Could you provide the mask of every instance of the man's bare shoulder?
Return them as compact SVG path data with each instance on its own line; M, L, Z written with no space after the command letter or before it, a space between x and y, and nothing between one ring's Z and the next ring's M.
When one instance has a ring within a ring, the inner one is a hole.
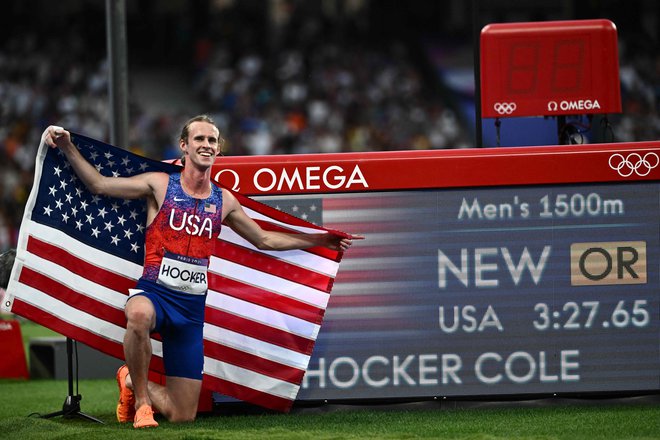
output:
M228 190L222 187L222 196L223 220L229 215L233 212L237 211L241 206L239 202L233 194Z
M164 172L147 172L134 176L136 180L143 182L142 184L148 192L155 195L158 200L164 199L165 194L167 190L169 179L169 174Z
M223 199L235 199L234 195L229 190L225 188L221 188L222 192Z
M238 206L240 206L240 204L236 197L234 196L232 192L224 188L222 188L222 193L223 205L228 206L226 207L234 208Z
M147 172L142 175L146 176L149 180L153 180L157 182L168 182L169 180L170 174L165 172L158 171L155 171L151 172Z
M152 187L156 188L162 186L167 186L169 179L169 174L164 172L155 171L151 172L147 172L133 176L134 179L142 180L144 182L148 183Z

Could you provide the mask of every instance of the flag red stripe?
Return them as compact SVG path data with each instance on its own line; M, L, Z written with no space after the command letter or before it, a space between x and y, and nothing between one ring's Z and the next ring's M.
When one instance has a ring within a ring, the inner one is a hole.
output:
M311 355L315 341L245 318L211 307L207 306L205 322L272 344L294 351L308 355Z
M252 371L277 379L295 384L298 384L302 379L305 371L258 356L247 353L218 343L213 341L205 340L204 345L205 355L209 356L219 361L246 369Z
M324 313L324 309L281 295L253 286L213 273L209 273L209 289L255 304L317 324L321 323Z
M118 309L89 297L66 286L42 274L24 266L21 270L19 281L67 304L75 308L93 316L102 317L104 320L125 328L126 321L123 309Z
M216 245L216 251L222 258L243 266L249 267L256 270L263 272L319 290L329 293L332 286L333 278L321 273L315 272L262 253L254 251L232 243L220 240Z
M75 256L69 252L52 244L44 242L31 235L28 240L27 249L30 252L50 261L54 262L68 270L87 279L105 287L126 295L128 294L128 289L135 287L136 281L113 272L103 269L103 267L92 264Z
M213 376L209 375L204 375L204 387L207 383L209 388L222 390L222 393L253 404L262 406L266 408L282 412L289 412L293 403L291 400L269 394Z

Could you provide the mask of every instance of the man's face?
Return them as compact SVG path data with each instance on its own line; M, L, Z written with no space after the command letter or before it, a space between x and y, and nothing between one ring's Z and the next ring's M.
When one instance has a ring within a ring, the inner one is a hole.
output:
M191 163L192 165L199 166L203 168L212 166L219 151L219 133L216 127L209 123L201 121L197 121L190 124L187 142L180 141L180 147L186 156L186 161Z

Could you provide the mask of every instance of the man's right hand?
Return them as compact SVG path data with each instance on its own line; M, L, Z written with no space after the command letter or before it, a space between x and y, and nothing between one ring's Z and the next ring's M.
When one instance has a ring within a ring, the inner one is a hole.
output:
M69 132L63 128L58 126L49 126L44 132L42 136L43 141L52 148L63 147L71 144L71 136Z

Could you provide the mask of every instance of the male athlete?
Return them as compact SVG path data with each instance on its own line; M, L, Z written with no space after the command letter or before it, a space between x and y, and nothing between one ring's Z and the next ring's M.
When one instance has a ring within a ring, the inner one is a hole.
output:
M223 143L218 129L208 116L200 115L189 120L183 128L179 140L184 167L180 173L149 172L127 178L102 176L79 152L73 143L69 132L60 127L49 126L44 139L49 146L59 148L66 156L78 176L92 193L124 198L146 198L147 204L144 271L135 288L131 291L125 307L127 325L124 341L126 364L118 370L117 379L120 391L117 415L119 422L132 422L135 428L157 427L153 407L172 422L194 421L202 383L204 307L207 289L207 267L213 245L219 234L222 221L257 248L269 250L286 250L323 246L344 252L352 243L351 239L329 234L290 234L263 230L258 224L245 214L240 204L231 193L211 183L211 169ZM166 386L147 381L151 353L150 332L159 332L162 338ZM186 272L185 279L175 276Z

